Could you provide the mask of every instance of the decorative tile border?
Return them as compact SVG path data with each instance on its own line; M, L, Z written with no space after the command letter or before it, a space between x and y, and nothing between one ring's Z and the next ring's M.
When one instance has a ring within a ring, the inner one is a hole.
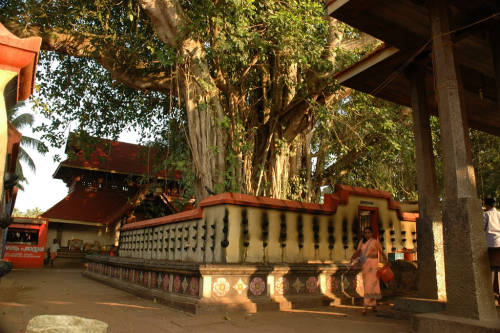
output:
M92 262L87 265L87 271L109 277L133 283L151 289L159 289L168 292L193 296L199 296L200 290L200 278L181 274L171 274L167 272L155 271L148 270L114 266L115 265L107 265L100 263L92 263ZM240 288L247 289L240 284Z
M88 271L109 277L129 282L151 289L157 289L172 293L199 297L201 281L200 277L183 274L132 268L98 263L89 263L87 267ZM229 297L240 296L253 297L266 296L268 292L268 282L266 276L251 276L217 276L212 279L211 291L212 297ZM282 276L274 274L274 291L276 295L321 295L319 276L287 274ZM360 275L353 275L347 276L327 275L326 280L326 292L339 293L343 290L349 293L362 293L362 281Z
M360 298L363 293L361 276L357 272L349 271L344 267L333 267L319 264L305 265L262 266L256 265L219 265L209 264L198 266L175 262L165 264L152 261L147 262L128 258L109 259L102 257L91 257L96 261L90 261L87 266L87 271L95 279L106 278L107 283L116 281L118 287L123 288L118 283L128 283L127 290L134 290L133 285L137 286L137 294L149 297L158 297L158 292L164 294L167 304L173 304L182 300L193 303L206 299L211 301L202 304L218 304L223 307L231 307L238 303L243 304L279 303L283 300L294 302L309 302L330 301L336 299L343 299L351 301L351 297ZM155 292L150 295L144 288Z
M163 280L162 281L161 288L165 291L169 291L170 281L170 274L163 274L162 277Z
M267 287L267 284L265 280L261 277L255 277L251 279L249 289L251 293L251 295L256 296L260 296L265 295Z
M199 278L197 277L192 277L189 283L189 294L192 296L198 296L199 294Z

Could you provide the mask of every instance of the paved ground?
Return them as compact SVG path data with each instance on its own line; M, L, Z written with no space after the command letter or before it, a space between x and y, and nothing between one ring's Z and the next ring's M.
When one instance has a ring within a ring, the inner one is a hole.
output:
M238 314L190 315L107 286L81 276L79 269L42 269L40 270L15 270L0 280L0 333L13 333L24 332L27 323L33 316L41 314L63 314L74 315L101 320L109 324L109 333L148 332L269 332L277 333L282 332L290 333L295 332L344 332L397 333L410 332L409 322L404 320L394 320L376 317L371 314L365 317L361 316L359 308L349 307L337 308L325 307L288 312L266 311L252 315Z

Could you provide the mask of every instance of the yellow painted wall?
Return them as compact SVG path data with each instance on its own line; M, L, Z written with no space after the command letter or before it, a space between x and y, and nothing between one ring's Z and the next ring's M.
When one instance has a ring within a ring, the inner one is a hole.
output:
M393 247L400 251L403 247L413 249L416 237L415 222L400 222L396 211L389 209L387 200L383 199L351 195L347 204L338 206L336 213L332 215L319 215L253 207L248 207L226 204L203 208L203 219L168 224L156 227L122 232L121 253L126 256L151 259L163 259L190 262L221 263L238 263L245 262L252 263L267 262L276 263L281 262L294 263L317 262L347 262L357 246L353 241L353 223L357 217L359 205L378 208L379 219L385 232L384 246L389 253ZM284 213L286 223L286 246L282 248L279 241L281 225L281 217ZM248 221L248 248L243 245L245 237L243 233L243 213L245 209ZM224 239L224 217L227 211L228 217L228 248L223 248L221 243ZM264 213L269 221L267 247L263 246L263 227ZM313 220L317 219L319 230L319 248L315 250ZM328 226L331 222L334 228L333 234L335 239L333 250L329 250L329 237ZM299 234L298 230L299 218L302 218L303 232L303 247L299 249ZM343 226L344 220L346 224L347 249L344 249ZM137 240L141 241L134 245L130 243ZM392 229L395 235L389 234ZM167 247L169 251L161 250ZM393 243L390 238L396 239Z

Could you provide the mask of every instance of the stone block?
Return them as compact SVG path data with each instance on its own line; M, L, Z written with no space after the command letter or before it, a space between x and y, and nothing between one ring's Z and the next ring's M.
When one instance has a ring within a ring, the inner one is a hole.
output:
M483 321L472 319L433 313L431 314L421 314L413 316L411 321L412 323L412 328L413 332L422 333L434 332L445 333L496 333L500 332L500 319L494 320Z
M399 297L394 299L394 309L400 311L410 312L415 313L428 313L441 312L446 310L446 302L431 299L415 298Z
M74 316L62 315L41 315L33 318L29 321L26 329L26 333L106 333L108 330L108 325L101 321Z
M9 273L12 269L13 265L12 263L4 260L0 260L0 277L5 275Z
M393 261L391 269L393 270L395 276L393 280L382 289L382 293L384 297L407 296L416 296L417 292L417 269L416 265L412 262L405 261L401 260Z

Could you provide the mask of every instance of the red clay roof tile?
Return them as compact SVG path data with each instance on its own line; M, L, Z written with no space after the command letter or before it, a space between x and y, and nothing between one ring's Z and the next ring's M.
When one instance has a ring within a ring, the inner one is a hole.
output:
M115 173L142 175L153 175L159 177L181 179L181 172L177 171L170 173L166 170L157 170L155 167L155 148L105 139L99 139L99 143L95 144L95 150L87 155L80 152L64 161L60 165L58 170L54 176L56 178L60 178L59 169L66 167L71 167L97 170ZM68 140L68 145L71 145L71 136Z
M95 192L91 192L81 189L78 189L68 194L65 198L41 215L41 217L51 220L61 220L72 221L89 222L105 224L111 224L121 217L117 212L124 212L129 205L129 196L124 192L101 190Z

